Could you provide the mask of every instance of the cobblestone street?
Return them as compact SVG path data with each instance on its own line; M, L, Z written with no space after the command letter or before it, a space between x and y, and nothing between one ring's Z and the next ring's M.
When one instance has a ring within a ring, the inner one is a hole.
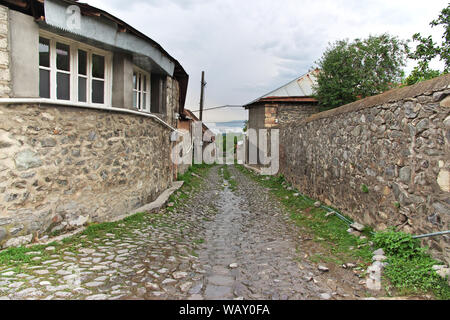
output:
M170 211L170 206L156 214L142 214L124 220L106 230L81 234L70 240L48 246L39 251L26 252L23 264L16 266L0 266L0 299L202 299L353 299L364 295L364 289L350 270L345 270L347 277L341 275L342 270L319 271L316 265L302 258L311 248L303 245L299 231L266 189L243 174L232 165L228 169L238 185L234 191L223 177L221 166L215 166L210 168L197 189L190 191L183 188L178 191L176 205Z

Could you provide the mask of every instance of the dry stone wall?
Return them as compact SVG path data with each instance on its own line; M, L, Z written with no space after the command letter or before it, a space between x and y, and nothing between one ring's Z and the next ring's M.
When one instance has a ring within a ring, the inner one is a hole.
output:
M287 122L294 121L298 121L301 119L307 118L311 115L319 112L319 107L316 105L301 104L299 105L282 105L278 108L278 112L277 117L280 124Z
M57 106L19 105L0 105L0 245L7 246L16 245L30 241L34 237L55 232L63 232L80 226L87 222L99 222L108 221L152 201L163 191L170 186L173 179L170 158L170 130L153 119L143 116L96 110Z
M403 231L419 234L450 229L450 76L450 75L409 87L395 90L326 112L319 113L299 122L293 122L280 126L280 169L282 174L304 193L336 207L356 220L379 230L396 225ZM450 261L450 243L448 235L424 240L439 258Z

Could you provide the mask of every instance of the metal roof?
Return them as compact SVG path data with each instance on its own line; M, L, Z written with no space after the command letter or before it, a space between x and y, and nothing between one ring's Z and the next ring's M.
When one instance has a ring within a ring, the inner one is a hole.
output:
M280 87L260 97L245 105L244 104L244 108L261 100L267 101L268 100L277 100L277 98L281 98L294 97L298 98L305 97L311 97L313 94L313 87L317 82L317 75L320 70L316 69L315 70L308 72Z

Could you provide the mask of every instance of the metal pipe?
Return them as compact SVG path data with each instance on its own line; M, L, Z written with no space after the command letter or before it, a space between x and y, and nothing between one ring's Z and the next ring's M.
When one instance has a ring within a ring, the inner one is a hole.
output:
M447 231L442 231L438 232L425 234L413 236L412 238L417 239L421 238L437 236L439 235L450 234L450 230L445 230Z

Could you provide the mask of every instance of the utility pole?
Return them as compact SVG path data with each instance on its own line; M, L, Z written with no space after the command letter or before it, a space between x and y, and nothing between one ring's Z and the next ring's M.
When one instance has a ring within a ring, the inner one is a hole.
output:
M206 86L206 82L204 81L204 77L205 73L206 72L202 71L201 83L201 87L200 104L200 116L199 118L201 122L202 120L203 113L204 101L204 87Z

